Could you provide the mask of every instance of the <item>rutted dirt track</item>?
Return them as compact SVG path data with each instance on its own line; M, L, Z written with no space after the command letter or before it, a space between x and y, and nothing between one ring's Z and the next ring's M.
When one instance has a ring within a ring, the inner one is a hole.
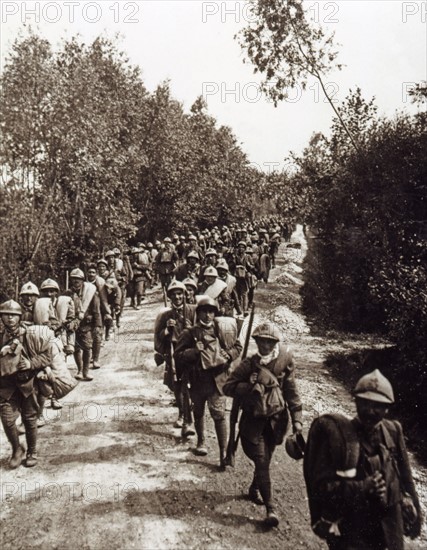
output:
M209 455L197 458L192 452L195 440L182 441L179 429L172 428L177 412L171 405L172 396L162 384L163 371L154 365L152 332L155 316L163 306L159 290L149 294L140 312L126 309L120 333L103 347L102 368L94 373L95 381L88 383L82 382L64 401L62 411L45 410L47 425L39 431L39 464L33 469L8 470L9 447L2 432L0 461L2 522L0 542L3 548L85 549L197 549L320 549L326 546L311 533L301 464L290 460L282 446L276 450L272 475L281 523L277 529L266 531L262 524L264 509L244 499L252 474L251 464L239 447L235 471L219 472L216 440L211 419L207 416ZM282 324L295 354L300 388L305 408L305 428L317 414L329 411L353 413L353 405L347 391L324 370L321 358L330 347L348 349L357 346L357 342L333 342L311 337L301 317L287 308L281 298L290 290L283 281L284 272L287 283L298 286L299 258L286 256L283 244L278 264L268 285L261 285L256 294L257 320L269 317ZM415 473L422 499L426 489L426 471L417 466ZM407 548L427 548L425 532L422 540L408 542Z

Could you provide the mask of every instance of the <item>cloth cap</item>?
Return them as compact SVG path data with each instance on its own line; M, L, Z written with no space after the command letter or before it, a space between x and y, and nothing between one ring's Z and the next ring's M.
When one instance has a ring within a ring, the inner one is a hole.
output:
M293 434L287 437L285 443L285 448L288 455L295 460L299 460L303 458L306 444L304 437L301 433L296 433L298 434Z
M359 379L355 387L353 392L356 397L370 400L382 403L386 403L390 404L394 403L394 393L390 381L377 369Z

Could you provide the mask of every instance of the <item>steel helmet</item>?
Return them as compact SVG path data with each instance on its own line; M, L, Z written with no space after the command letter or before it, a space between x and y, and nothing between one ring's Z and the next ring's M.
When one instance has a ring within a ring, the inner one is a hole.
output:
M8 300L0 305L0 314L7 314L22 315L22 309L20 305L20 304L13 300Z
M35 284L31 282L26 282L22 287L20 291L20 295L33 295L40 296L40 294L38 288Z
M196 291L197 289L197 283L190 277L188 278L187 278L182 281L185 286L192 286Z
M107 263L106 259L102 258L97 261L97 265L103 264L107 266L108 266L108 261Z
M172 243L172 239L171 241L170 237L165 237L163 240L164 243Z
M105 254L105 258L113 256L115 256L115 254L114 250L108 250Z
M246 252L251 253L253 253L253 249L249 244L246 248Z
M215 310L215 311L217 315L219 311L218 308L216 301L212 298L206 295L201 295L196 298L197 302L196 311L200 309L207 308L211 308Z
M203 274L206 278L206 276L218 277L218 273L216 268L212 266L207 266L209 267L206 267L203 273Z
M220 258L217 263L216 268L217 270L221 269L227 271L227 272L229 271L229 267L225 259L224 258Z
M274 323L267 321L257 326L251 335L254 339L258 338L262 338L274 340L278 342L282 340L282 335L280 329Z
M191 234L190 234L188 238L189 242L190 240L194 241L197 241L197 239L195 235Z
M299 460L303 458L305 450L306 443L304 438L301 433L296 433L287 437L285 443L285 448L287 453L291 458L295 460Z
M198 260L199 260L199 254L195 251L190 251L187 256L187 260L189 258L194 258Z
M186 240L186 237L183 235L182 234L179 238L179 240L184 241Z
M120 255L120 253L121 253L119 248L115 247L113 250L113 253L116 255Z
M176 290L180 290L184 292L186 291L186 287L185 286L181 281L173 280L169 285L167 289L167 293L168 295L172 292Z
M382 403L390 404L394 403L394 393L390 381L377 369L372 372L361 377L355 387L353 392L356 397L370 400Z
M150 242L147 243L147 248L153 248L153 244Z
M207 250L205 254L205 257L211 255L218 255L218 253L215 249L211 248Z
M244 241L239 241L237 245L238 247L241 246L245 247L246 249L247 243Z
M71 278L80 279L84 280L85 278L85 276L82 270L78 268L76 268L72 270L69 276Z
M54 289L58 291L58 293L60 289L58 284L55 280L48 278L41 283L40 290L50 289Z

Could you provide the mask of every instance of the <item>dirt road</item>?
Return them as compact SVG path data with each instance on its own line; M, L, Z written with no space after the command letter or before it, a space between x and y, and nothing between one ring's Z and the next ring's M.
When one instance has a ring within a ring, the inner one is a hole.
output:
M179 430L172 427L177 413L171 405L172 396L162 384L162 371L154 365L152 329L155 317L162 306L160 291L149 294L140 312L126 309L120 334L105 344L102 353L102 369L93 372L95 379L92 383L82 382L63 402L65 407L61 411L45 410L47 424L39 433L39 464L33 469L8 470L9 446L1 432L0 472L2 511L1 544L4 549L34 548L53 549L198 549L320 549L326 547L311 532L301 464L291 460L281 446L275 454L272 474L281 522L279 528L267 532L262 524L264 509L249 502L243 496L251 480L252 466L239 447L235 471L219 472L216 440L211 419L207 419L209 455L205 458L193 455L194 440L182 441ZM325 350L332 345L343 348L354 346L354 342L330 342L310 337L302 317L283 304L293 301L292 293L299 285L301 256L299 252L286 253L282 244L278 266L272 273L272 283L260 286L256 297L257 321L268 316L282 325L295 352L301 391L304 403L306 429L317 414L329 411L352 413L353 406L347 391L333 380L324 369L322 361ZM416 468L420 491L425 491L427 478L424 469ZM426 548L426 537L419 541L409 543L408 548Z

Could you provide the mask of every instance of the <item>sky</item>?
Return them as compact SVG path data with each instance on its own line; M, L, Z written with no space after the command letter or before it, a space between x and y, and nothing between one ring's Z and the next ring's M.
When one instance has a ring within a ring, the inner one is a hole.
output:
M78 35L88 43L101 34L111 37L120 32L120 46L128 55L131 63L140 66L145 86L151 91L164 80L169 79L173 95L188 110L197 97L202 95L207 103L209 112L220 124L230 126L252 164L265 171L289 169L287 158L290 151L301 153L313 133L319 131L328 133L333 114L316 82L311 80L305 92L299 88L290 91L290 97L276 108L259 90L259 81L251 65L243 62L244 55L234 35L248 23L249 14L246 1L162 0L133 1L119 0L45 0L30 2L1 0L1 55L2 66L11 44L26 23L56 46L62 38ZM410 103L407 93L414 83L427 79L427 1L374 0L305 0L311 17L329 31L334 31L339 48L339 62L345 65L343 69L327 75L328 88L338 103L347 96L350 88L360 87L365 98L375 97L380 114L391 117L397 111L416 112L416 107Z

